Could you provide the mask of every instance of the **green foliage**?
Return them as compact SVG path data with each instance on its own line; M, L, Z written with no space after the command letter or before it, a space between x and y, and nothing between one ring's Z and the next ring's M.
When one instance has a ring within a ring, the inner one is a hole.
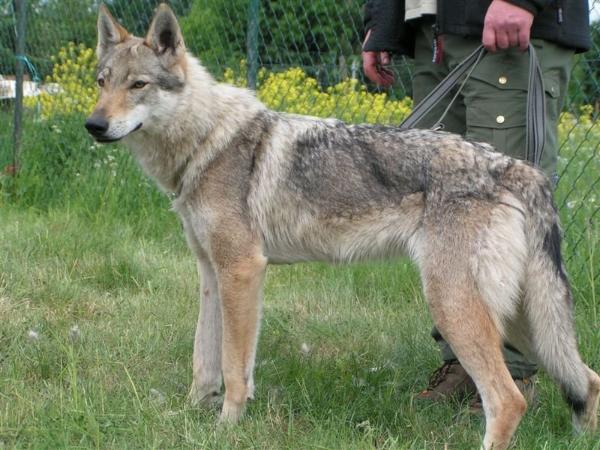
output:
M15 61L14 57L15 39L15 26L12 13L12 0L0 0L0 74L6 74L14 72Z
M50 56L58 53L59 49L69 42L80 44L93 48L96 41L96 0L32 0L27 2L27 9L26 54L43 77L50 73L53 65Z
M96 0L27 0L26 5L26 54L43 77L51 72L52 64L50 56L56 54L60 47L64 46L67 42L82 43L89 47L94 47L96 38ZM12 0L0 0L0 74L13 74L15 65L14 51L15 47L15 17L13 13Z
M338 64L338 57L359 54L360 42L362 3L355 0L345 0L341 2L306 2L299 0L280 0L263 3L261 11L261 35L265 41L263 59L267 64L281 64L302 66L325 64Z
M195 51L201 60L212 73L220 73L223 67L235 66L244 58L245 50L246 22L246 10L247 0L204 0L202 1L194 1L188 14L180 19L181 28L187 46Z
M279 0L268 2L260 2L258 50L259 66L276 70L283 67L298 66L324 84L334 84L350 74L353 55L359 55L362 6L358 0L344 0L343 5L338 2L307 2L300 0ZM194 0L188 14L181 19L182 30L189 47L199 55L203 63L214 73L222 73L223 67L233 67L246 56L246 35L248 24L248 0Z
M97 36L96 19L99 0L27 0L26 54L44 78L51 73L53 64L50 57L57 54L60 48L71 42L84 45L89 48L95 48ZM143 36L146 31L159 0L106 0L105 2L117 17L132 33ZM14 18L11 4L13 0L0 0L0 73L13 73L14 63ZM182 15L187 12L190 0L173 0L169 2L177 14Z
M155 11L159 4L166 2L163 0L106 0L105 2L113 15L131 34L142 37L145 36ZM192 0L171 0L167 2L178 17L183 17L188 11ZM96 8L93 13L98 13Z
M596 121L592 105L582 106L577 116L571 113L562 113L559 125L559 132L562 144L560 149L559 166L560 181L557 187L556 198L561 213L565 239L563 246L567 260L572 260L579 266L574 269L578 273L585 272L600 284L600 274L596 272L600 266L600 252L589 252L600 245L600 224L598 220L600 216L600 149L598 145L600 141L600 122Z
M600 112L600 21L595 21L591 25L592 48L587 52L583 54L577 55L575 64L571 75L572 79L569 88L568 102L578 106L585 104L589 104L593 105L596 113Z

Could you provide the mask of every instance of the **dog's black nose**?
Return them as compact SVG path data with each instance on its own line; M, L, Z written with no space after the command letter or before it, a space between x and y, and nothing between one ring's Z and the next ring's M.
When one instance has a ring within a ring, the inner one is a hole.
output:
M107 120L102 117L93 115L87 119L85 123L85 127L91 135L98 137L104 135L109 128L109 124Z

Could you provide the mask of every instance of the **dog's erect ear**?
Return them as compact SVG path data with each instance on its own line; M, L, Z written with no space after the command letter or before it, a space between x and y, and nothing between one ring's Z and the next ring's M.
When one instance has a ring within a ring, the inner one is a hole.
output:
M167 4L162 3L158 8L145 39L147 45L160 55L171 56L180 56L185 50L185 46L180 28L175 15L171 9Z
M98 59L101 59L103 55L112 47L128 39L130 35L127 30L116 21L110 13L107 7L102 3L99 8L99 12L97 25L98 29L98 42L96 51Z

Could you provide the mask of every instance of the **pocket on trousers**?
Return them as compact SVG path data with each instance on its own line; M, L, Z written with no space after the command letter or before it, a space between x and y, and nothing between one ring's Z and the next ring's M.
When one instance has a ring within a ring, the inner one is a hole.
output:
M526 107L527 93L526 89L501 87L494 85L499 84L498 79L505 75L496 75L490 79L474 78L470 81L468 93L465 98L467 130L466 135L469 139L482 141L490 143L500 152L521 159L525 157L525 143Z

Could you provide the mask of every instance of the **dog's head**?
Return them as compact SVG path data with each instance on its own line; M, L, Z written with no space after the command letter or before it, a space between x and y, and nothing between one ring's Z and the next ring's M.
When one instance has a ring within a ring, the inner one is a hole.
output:
M140 129L150 132L166 122L162 119L175 106L185 86L187 69L185 44L176 18L171 9L165 4L160 4L144 39L130 35L127 30L116 21L104 5L100 6L98 21L98 36L97 55L98 59L97 80L100 91L99 100L93 112L86 121L85 126L91 135L99 142L111 142L119 140Z

